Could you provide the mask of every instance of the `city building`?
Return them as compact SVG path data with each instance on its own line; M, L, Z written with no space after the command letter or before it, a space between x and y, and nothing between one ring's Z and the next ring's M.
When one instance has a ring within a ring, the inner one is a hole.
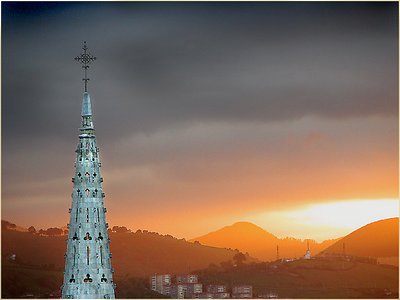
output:
M175 276L175 281L170 274L165 274L161 275L155 274L150 277L150 289L164 295L168 295L172 298L177 299L227 299L231 298L231 294L229 293L226 285L219 285L217 284L207 285L203 292L203 284L198 279L198 275L194 274L179 275ZM241 285L232 287L232 298L252 298L253 295L252 290L252 286L248 285Z
M184 275L177 275L176 278L176 283L197 283L198 281L198 275L192 274L188 274Z
M240 299L247 298L253 298L252 286L248 285L242 285L238 286L233 286L232 289L232 298L236 298Z
M152 290L164 295L170 295L171 278L171 274L166 274L160 275L156 274L150 277L150 284L151 290Z
M69 230L67 242L67 250L65 256L65 269L62 289L62 298L89 298L96 299L115 298L114 285L112 275L110 245L107 230L108 226L106 222L104 202L104 195L102 184L103 180L100 169L101 165L92 118L92 112L90 96L87 89L87 72L90 64L95 58L88 53L88 49L85 42L83 48L83 53L75 59L81 63L84 70L84 88L79 139L76 151L75 172L73 179L72 205L69 210L70 216L70 222L67 226Z
M209 285L206 287L206 291L209 293L220 293L227 292L227 289L225 285Z
M259 293L258 298L267 299L276 299L278 298L278 294L275 292L269 291L271 292L268 292L264 294L260 294Z
M195 283L180 283L172 284L170 290L170 294L171 298L179 299L190 298L200 298L197 296L203 292L202 288L202 284L197 282Z
M227 292L227 289L225 285L209 285L206 287L206 291L203 293L195 295L200 299L225 299L230 298L230 293Z
M229 299L230 297L230 293L226 292L215 293L211 293L205 292L206 293L197 294L196 293L195 298L200 299Z

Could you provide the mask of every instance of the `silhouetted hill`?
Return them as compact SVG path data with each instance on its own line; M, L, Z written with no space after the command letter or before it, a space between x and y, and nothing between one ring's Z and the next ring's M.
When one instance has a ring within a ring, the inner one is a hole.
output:
M323 251L323 253L338 254L343 254L343 243L345 246L345 254L349 255L358 256L369 257L369 256L378 258L383 257L398 257L399 248L399 218L391 218L383 220L377 221L364 226L344 237L340 240Z
M190 240L191 241L197 241L204 245L236 249L240 250L242 252L248 252L250 256L254 257L258 259L271 261L277 259L277 246L279 246L279 254L280 258L287 257L299 257L304 255L307 249L307 241L293 238L288 238L280 239L263 229L254 224L247 222L237 222L237 223L207 234ZM332 244L338 240L327 240L322 243L318 243L310 239L309 241L311 252L314 254L318 253Z
M204 286L210 284L222 284L227 286L228 290L234 285L253 285L253 298L265 297L272 292L276 294L278 298L287 299L301 298L306 299L330 299L371 298L376 299L387 298L398 299L399 278L398 267L382 265L371 262L363 262L355 260L347 260L340 257L330 258L318 257L311 260L301 259L289 262L278 261L267 263L256 263L238 266L213 267L195 272Z
M194 269L199 269L207 267L211 264L218 264L223 261L231 260L236 253L236 251L206 246L177 239L169 235L160 235L156 233L138 231L135 233L110 233L112 258L112 265L118 275L129 274L132 276L146 276L152 273L161 273L168 272L173 274L188 272ZM13 230L3 230L2 235L2 261L7 260L11 254L16 254L16 263L27 265L31 265L63 270L64 268L64 254L66 250L66 240L67 236L45 236L24 232L20 232Z

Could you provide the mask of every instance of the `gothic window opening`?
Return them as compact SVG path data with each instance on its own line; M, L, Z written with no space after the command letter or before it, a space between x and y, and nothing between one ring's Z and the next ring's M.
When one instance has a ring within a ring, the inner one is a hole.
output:
M101 282L107 282L107 279L105 278L105 274L102 274Z
M87 215L86 214L87 217L87 224L89 221L89 208L87 208L87 213L86 211Z
M89 233L90 232L87 232L84 238L84 240L92 240L92 238Z
M90 250L89 246L87 246L87 265L89 265L89 262Z
M76 210L76 223L78 219L78 207Z
M81 177L81 173L79 171L78 176L79 177Z
M100 246L100 257L101 265L103 265L103 248L104 247Z
M97 207L97 219L99 223L99 209Z
M69 281L71 283L75 283L75 279L73 274L72 273L71 278Z
M99 237L98 238L99 240L103 240L103 238L100 232L99 233Z
M80 196L80 189L78 189L77 192L78 196Z
M89 195L89 189L87 188L85 191L86 193L87 198Z
M73 240L78 240L78 237L76 231L73 238Z
M97 175L98 174L94 173L93 176L96 177Z
M73 266L75 266L76 256L76 248L74 245L73 250L74 248L73 255Z
M92 282L93 280L90 276L90 274L87 274L84 280L85 283Z

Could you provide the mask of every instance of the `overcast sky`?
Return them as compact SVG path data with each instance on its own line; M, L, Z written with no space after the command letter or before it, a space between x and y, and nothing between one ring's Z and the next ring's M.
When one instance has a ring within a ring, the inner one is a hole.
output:
M32 225L39 227L62 226L68 223L75 155L83 90L82 70L73 58L81 53L82 42L86 39L90 52L98 58L89 70L89 90L92 100L97 139L101 156L108 221L113 225L125 225L133 229L148 229L183 237L192 237L235 221L245 220L257 213L300 207L308 204L350 199L376 199L397 197L398 180L398 3L266 3L118 3L114 2L88 3L2 3L2 218L25 226Z

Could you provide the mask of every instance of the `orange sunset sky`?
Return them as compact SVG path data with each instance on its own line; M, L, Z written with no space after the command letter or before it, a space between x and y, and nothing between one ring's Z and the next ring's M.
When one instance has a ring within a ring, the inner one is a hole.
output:
M81 68L72 60L79 52L83 40L87 40L90 49L98 58L90 70L89 90L93 104L94 122L102 164L108 224L159 232L189 239L238 221L250 221L280 237L289 236L322 240L342 236L370 222L398 215L398 157L399 143L397 6L392 3L381 4L378 11L374 4L262 3L247 6L243 4L212 7L207 3L163 5L137 3L125 4L104 3L100 5L82 4L38 6L10 6L3 11L2 132L2 218L20 225L41 228L65 226L69 221L72 185L82 97Z

